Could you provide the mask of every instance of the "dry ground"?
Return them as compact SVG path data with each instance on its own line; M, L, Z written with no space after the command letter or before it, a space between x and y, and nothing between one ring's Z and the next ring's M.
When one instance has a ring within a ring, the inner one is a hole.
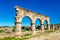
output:
M28 39L29 40L60 40L60 31L57 31L53 32L45 34L38 36ZM8 34L2 33L4 34L0 33L0 38L9 37L7 36L12 36L14 33L10 35Z
M60 31L55 31L57 32L54 32L46 34L39 36L28 39L31 40L60 40Z
M2 33L0 33L0 38L2 38L14 36L13 34L15 33L10 34Z

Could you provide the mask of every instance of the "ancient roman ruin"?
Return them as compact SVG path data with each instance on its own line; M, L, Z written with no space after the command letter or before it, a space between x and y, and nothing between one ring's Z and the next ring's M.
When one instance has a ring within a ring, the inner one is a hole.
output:
M50 30L50 24L49 17L35 12L33 12L29 10L22 8L18 6L15 7L16 13L15 20L17 21L15 22L16 28L16 35L21 35L22 33L21 29L22 25L21 26L22 22L21 22L23 17L25 16L29 17L32 23L31 22L32 34L36 34L35 23L35 21L37 18L41 20L41 31L44 31L44 23L45 19L47 22L48 30Z

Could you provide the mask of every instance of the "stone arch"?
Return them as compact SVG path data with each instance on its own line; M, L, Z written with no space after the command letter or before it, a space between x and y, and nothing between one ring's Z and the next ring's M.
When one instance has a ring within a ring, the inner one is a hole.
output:
M48 28L48 21L46 20L44 20L44 29L47 30Z
M49 20L50 22L49 18L43 20L47 22L47 26L46 24L47 27L47 30L50 30L50 24Z
M41 19L37 18L35 20L35 25L36 29L41 30ZM36 21L38 23L39 21L39 25L36 25Z
M25 28L25 30L27 30L27 31L30 30L31 31L31 26L33 26L31 24L32 22L31 18L29 16L23 16L21 22L22 23L21 25L25 27L22 27L22 29ZM30 22L26 24L26 22ZM24 22L25 21L25 23ZM23 23L24 23L24 24ZM24 25L25 24L25 25Z

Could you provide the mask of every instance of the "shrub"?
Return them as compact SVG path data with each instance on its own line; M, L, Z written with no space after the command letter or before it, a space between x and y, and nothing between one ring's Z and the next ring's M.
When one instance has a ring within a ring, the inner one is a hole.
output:
M12 32L15 32L16 27L14 26L12 30Z
M0 30L0 33L4 32L4 30Z

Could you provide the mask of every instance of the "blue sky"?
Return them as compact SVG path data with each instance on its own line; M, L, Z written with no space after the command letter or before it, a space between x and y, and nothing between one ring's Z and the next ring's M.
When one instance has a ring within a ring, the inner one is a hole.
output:
M13 26L15 21L14 17L15 17L16 12L14 8L16 5L20 6L27 9L31 10L35 12L38 12L44 15L46 15L50 17L50 22L51 24L55 24L60 23L60 0L0 0L0 26L7 26L5 25L9 26ZM29 23L28 21L27 23ZM24 20L25 20L25 19L24 18ZM37 22L37 24L38 24L38 23Z

